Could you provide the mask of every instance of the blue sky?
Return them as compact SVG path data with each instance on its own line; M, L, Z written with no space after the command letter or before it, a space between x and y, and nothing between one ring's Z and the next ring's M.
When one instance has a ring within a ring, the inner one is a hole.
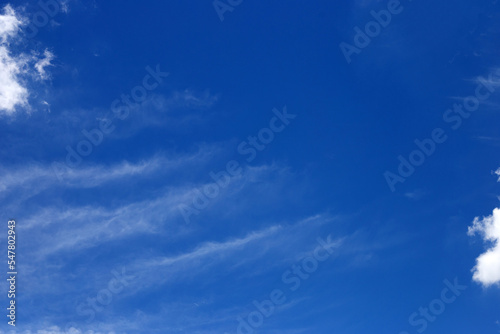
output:
M257 2L234 0L188 2L44 0L3 2L0 17L0 214L6 236L0 244L7 248L7 220L16 219L17 309L16 327L7 324L7 280L0 283L4 313L0 333L74 334L207 333L382 333L500 333L500 259L500 158L500 123L499 5L496 0L461 1L383 0Z

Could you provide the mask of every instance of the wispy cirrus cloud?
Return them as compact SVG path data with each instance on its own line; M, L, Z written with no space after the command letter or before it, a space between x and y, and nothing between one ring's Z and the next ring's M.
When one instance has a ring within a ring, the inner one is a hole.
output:
M143 284L140 288L131 288L128 293L132 295L141 291L163 285L173 286L191 281L196 281L201 277L222 271L228 273L237 272L243 268L252 268L252 270L245 270L245 274L239 273L249 279L279 269L304 257L309 251L311 240L315 240L321 233L321 229L336 219L328 215L321 214L315 216L286 223L275 223L259 229L249 230L243 235L230 237L223 240L210 240L204 241L191 248L175 254L150 256L149 260L138 259L124 265L137 275ZM333 238L331 245L335 248L340 248L344 243L344 237L339 235ZM347 248L357 253L366 251L358 249L351 249L352 244L341 252L348 253Z
M275 225L260 231L254 231L241 238L237 238L223 242L207 242L197 247L191 251L183 254L172 256L161 257L141 264L142 267L161 267L168 266L190 262L194 264L203 259L215 255L224 255L234 250L243 248L251 243L268 237L280 231L282 227L278 225Z
M291 263L306 250L308 241L314 240L318 233L317 227L329 219L318 216L298 222L268 222L241 226L242 230L224 235L212 235L208 237L198 232L203 228L204 218L192 226L185 226L177 206L192 199L193 193L207 182L214 182L207 174L207 164L221 159L226 150L218 145L201 147L193 154L158 154L148 159L76 168L67 174L65 183L56 179L49 164L38 164L21 168L3 168L0 181L4 203L15 203L23 239L20 244L27 259L21 266L26 278L32 282L26 289L26 295L45 300L58 299L62 293L77 297L57 304L59 308L73 307L88 296L94 296L110 279L106 276L110 262L103 259L91 265L72 267L71 263L83 258L91 260L108 252L120 252L113 259L112 265L123 266L142 279L140 283L126 290L119 298L134 298L144 292L149 293L160 286L168 290L185 282L198 282L205 273L212 281L216 272L223 271L238 275L241 270L257 264L244 274L245 279ZM264 197L278 201L277 189L287 183L292 174L289 169L278 164L245 167L207 211L214 218L207 218L213 226L225 224L220 212L228 213L228 207L239 212L251 210L254 203L247 200L264 191L265 195L258 198L262 206L273 206L276 202L266 201ZM137 182L139 195L132 196L117 185ZM21 193L31 197L37 193L42 193L36 200L26 198L24 203L15 202ZM46 315L51 324L62 325L58 318ZM236 308L227 321L233 321L240 309ZM109 323L109 330L127 330ZM145 191L141 182L155 183ZM68 192L79 197L77 202L66 196ZM137 322L146 327L143 317L138 315ZM84 319L80 322L80 330L87 329ZM204 324L196 323L192 328L200 329ZM57 278L59 285L49 284ZM45 203L40 206L40 196ZM141 328L136 328L134 333L139 333ZM97 332L102 328L90 328ZM111 318L117 314L110 311ZM158 320L153 316L150 321ZM166 245L157 247L149 245Z
M132 284L123 291L115 303L121 304L142 295L148 295L160 288L167 293L182 287L195 285L203 288L212 289L221 276L232 277L227 283L234 291L231 307L220 305L222 296L198 296L195 291L183 295L182 300L174 297L166 301L155 298L150 299L150 303L159 307L155 312L147 311L141 306L127 312L125 323L113 312L106 313L107 327L90 327L96 331L106 328L110 330L123 330L138 333L147 328L149 333L162 333L154 324L167 322L162 328L164 333L165 326L173 333L192 331L208 333L206 325L214 326L222 330L231 330L237 316L248 309L249 297L244 292L247 282L259 278L271 276L279 280L283 271L291 265L309 255L317 245L316 238L332 232L332 223L340 219L324 214L319 214L314 216L289 222L276 222L262 228L249 230L245 233L238 235L206 238L191 245L183 243L182 249L174 250L149 249L142 247L143 251L138 253L133 251L113 260L113 266L126 268L127 275L134 276L137 284ZM29 293L42 296L47 300L54 294L82 295L81 288L84 295L73 302L75 306L88 295L95 296L95 286L105 286L110 277L104 276L102 264L79 273L64 272L65 268L53 266L51 270L24 270L27 275L38 275L37 284L32 284L31 289L36 287L37 291ZM366 252L369 244L355 235L343 237L334 233L331 242L332 248L338 249L337 255L346 255L350 257ZM77 242L69 248L73 254L79 254L81 244ZM86 328L85 319L79 318L76 313L74 320L79 322L77 327ZM51 323L61 325L60 321L52 315L46 317ZM60 283L57 287L51 284L57 274ZM73 279L77 279L86 282L77 288ZM271 280L263 283L271 288L277 283ZM289 307L299 305L298 301L291 299ZM99 248L85 251L81 256L86 256ZM50 240L56 242L62 238L52 235ZM132 230L140 227L142 231L149 226L132 226ZM138 235L138 240L155 240ZM76 215L68 214L66 218L69 222ZM356 246L359 242L363 244L363 250ZM86 232L78 230L76 236ZM148 212L149 208L145 207L143 212ZM161 233L154 235L161 239ZM48 244L47 240L39 244ZM75 293L74 289L79 289L79 293ZM175 239L168 242L175 243Z
M193 125L206 122L211 117L206 113L219 99L218 95L210 93L209 91L195 91L190 89L172 91L168 94L152 94L145 102L130 107L130 115L117 129L112 136L121 138L133 136L145 128L163 127L178 131L185 129L192 129ZM104 117L110 118L114 118L114 115L109 114Z
M111 208L88 206L63 208L52 207L46 208L23 220L24 226L18 229L26 231L27 236L31 241L33 256L41 259L61 251L70 251L75 255L84 250L100 246L113 241L118 241L127 237L159 233L160 230L168 225L174 225L178 214L176 207L186 196L180 189L170 189L161 196L153 200L140 201Z
M94 165L69 169L57 163L49 164L26 164L21 167L14 166L6 167L0 167L0 199L13 191L17 192L18 197L24 193L27 195L32 196L50 188L76 188L85 189L97 187L112 182L127 178L143 178L153 175L164 174L185 168L204 164L216 155L219 150L216 146L201 145L194 153L168 154L159 153L149 158L134 162L124 161L110 165Z
M212 180L195 181L190 175L183 176L187 180L177 183L181 171L187 168L192 169L205 164L216 154L217 148L202 147L195 153L169 157L159 155L136 163L124 162L109 166L97 166L75 169L68 175L66 182L60 183L49 166L35 166L10 172L6 171L0 181L0 193L12 212L17 212L17 208L24 207L29 198L48 190L53 197L50 203L41 208L33 207L28 212L19 210L18 215L23 221L21 229L26 230L27 238L32 240L30 248L37 257L45 257L51 254L65 250L79 251L135 235L159 233L169 225L171 238L176 234L171 231L187 229L178 210L180 205L191 200L198 189ZM64 200L64 191L75 191L82 195L94 188L106 192L113 191L123 182L147 182L152 178L164 178L166 183L147 186L151 190L141 192L134 196L114 196L113 200L89 198L89 201L73 205ZM244 187L249 183L268 178L276 173L277 166L248 167L228 186L224 195L214 202L214 211L219 211L218 202L226 202L234 196L244 196L244 192L253 191ZM9 195L13 192L17 193L12 200Z

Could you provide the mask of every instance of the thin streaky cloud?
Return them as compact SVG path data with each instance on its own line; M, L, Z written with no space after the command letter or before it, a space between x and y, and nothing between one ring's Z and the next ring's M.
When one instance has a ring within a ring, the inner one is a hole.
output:
M54 162L58 165L50 164L38 164L18 169L6 168L0 168L2 177L0 179L0 194L15 190L21 187L29 187L31 194L40 192L41 190L53 187L86 188L91 188L100 186L106 183L129 177L144 177L156 172L165 172L209 161L218 150L216 147L203 146L194 153L188 154L181 154L169 156L164 154L157 154L150 158L135 162L125 161L109 166L102 165L74 168L69 168L60 162ZM61 176L62 181L58 179L57 174L58 170L62 172Z

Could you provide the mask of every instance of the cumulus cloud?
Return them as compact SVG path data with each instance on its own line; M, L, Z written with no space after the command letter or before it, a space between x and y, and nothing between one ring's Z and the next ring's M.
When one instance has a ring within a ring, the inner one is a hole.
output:
M476 217L473 222L473 225L469 227L468 231L469 237L477 234L481 235L485 242L489 244L490 246L487 251L479 256L476 261L476 265L473 269L473 280L479 283L486 287L500 283L500 207L493 210L492 215L482 218Z
M16 106L25 106L27 103L28 91L22 84L19 79L19 75L23 66L24 61L23 57L16 58L12 56L9 50L10 40L16 36L23 22L16 14L10 5L6 5L3 9L3 13L0 16L0 110L8 114L14 113Z
M28 78L34 76L38 79L44 80L48 78L45 68L50 65L53 58L53 54L46 50L41 58L37 54L28 55L13 51L12 45L20 40L19 30L28 21L19 15L10 5L6 5L3 9L0 15L0 115L13 115L20 108L25 108L29 107L28 99L29 97Z
M0 46L0 110L9 115L15 112L17 106L26 106L28 103L27 99L28 97L28 90L23 86L18 77L22 63L20 60L12 58L5 46Z
M21 18L17 16L15 12L10 5L6 5L3 9L3 14L0 15L0 35L1 43L3 44L8 42L8 39L14 37L18 32L23 22L22 22Z

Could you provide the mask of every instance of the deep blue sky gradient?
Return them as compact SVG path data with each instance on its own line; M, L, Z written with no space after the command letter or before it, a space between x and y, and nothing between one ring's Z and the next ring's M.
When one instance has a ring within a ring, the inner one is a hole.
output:
M342 42L353 43L354 29L372 20L370 12L387 8L387 1L244 1L221 22L210 1L68 1L69 12L55 15L56 24L41 28L39 34L17 46L27 50L48 48L55 54L50 83L32 88L33 112L0 119L2 183L12 180L13 185L0 192L2 222L14 216L18 222L19 302L18 332L63 329L70 322L81 331L132 333L237 333L238 319L254 311L253 300L264 301L275 288L286 291L287 300L255 333L418 333L407 317L440 296L446 278L468 287L424 333L499 333L498 288L485 289L472 280L471 270L484 245L466 234L474 217L489 215L498 202L499 187L492 172L499 167L500 119L498 112L500 97L497 91L455 132L443 120L443 112L473 93L479 76L486 77L498 67L500 33L499 4L490 1L401 1L404 10L348 64L338 45ZM112 119L116 129L74 170L76 176L57 179L50 164L64 162L67 144L74 147L84 138L80 131L98 128L100 119L112 117L111 102L141 83L148 67L158 66L169 75L126 120ZM387 171L397 172L399 155L406 157L416 148L413 140L429 138L435 128L444 128L449 139L392 193L383 175ZM243 172L187 225L177 206L191 203L195 190L212 181L208 173L222 171L231 159L239 162ZM318 246L317 238L331 236L342 243L294 293L282 280L282 274ZM237 145L270 124L274 110L285 108L297 117L249 164L238 152ZM137 277L89 322L75 309L88 299L96 296L122 267ZM24 1L9 2L28 17L40 9ZM142 164L151 169L117 174L117 168ZM38 101L42 98L50 104L50 110ZM10 328L2 321L0 329L7 332Z

